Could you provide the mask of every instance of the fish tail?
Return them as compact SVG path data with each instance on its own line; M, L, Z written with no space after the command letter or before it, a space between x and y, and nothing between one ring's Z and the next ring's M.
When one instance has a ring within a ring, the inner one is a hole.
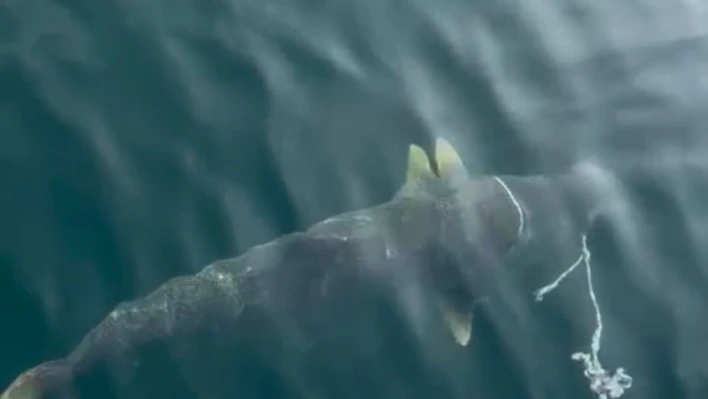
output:
M63 360L57 360L43 363L20 374L5 391L0 395L0 399L41 399L51 395L51 397L67 398L72 398L72 375L71 368L67 361Z

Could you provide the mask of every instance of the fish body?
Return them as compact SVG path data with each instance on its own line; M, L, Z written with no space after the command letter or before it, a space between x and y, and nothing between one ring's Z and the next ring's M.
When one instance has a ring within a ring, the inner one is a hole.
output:
M398 193L387 203L329 218L301 232L294 233L253 248L238 257L215 262L195 275L175 277L144 298L118 305L102 322L92 329L66 358L42 364L20 375L2 395L0 399L24 399L96 397L148 397L263 398L343 397L343 390L369 389L364 397L443 397L440 379L430 378L425 366L413 367L398 381L389 374L413 364L425 365L427 352L410 350L426 346L433 330L445 331L452 346L465 347L473 340L473 316L476 306L495 294L506 256L543 235L533 229L542 224L547 202L562 201L575 191L573 180L542 178L469 177L455 149L446 140L438 140L433 165L420 147L410 146L406 181ZM395 371L385 369L384 364L401 364Z

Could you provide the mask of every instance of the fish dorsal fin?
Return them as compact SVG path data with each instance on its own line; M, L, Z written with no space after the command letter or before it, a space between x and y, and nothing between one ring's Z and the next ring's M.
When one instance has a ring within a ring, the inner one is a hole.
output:
M461 346L467 346L471 339L472 335L472 320L473 316L472 311L462 311L454 309L453 307L443 302L440 303L440 308L446 327L451 333L457 343Z
M443 179L448 180L453 183L459 183L468 180L469 178L466 168L460 156L453 146L445 138L437 138L435 145L435 159L438 175Z
M409 183L415 182L427 178L431 178L435 176L431 168L430 161L425 151L419 146L412 143L409 148L408 159L408 165L406 175L406 182Z

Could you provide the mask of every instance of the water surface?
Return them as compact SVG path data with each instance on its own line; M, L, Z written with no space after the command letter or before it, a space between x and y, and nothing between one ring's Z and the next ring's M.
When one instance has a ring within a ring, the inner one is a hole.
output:
M474 174L529 174L563 172L577 162L590 159L615 175L621 183L610 191L612 214L596 226L588 238L594 253L596 288L606 318L602 355L607 367L625 366L636 379L630 398L702 398L708 395L708 363L704 351L706 324L706 172L708 81L708 6L698 2L575 0L551 3L539 1L252 0L88 1L0 0L0 281L2 320L0 386L31 364L63 355L119 301L146 294L173 275L195 272L215 259L235 256L250 247L338 213L386 201L401 185L408 145L413 142L430 149L435 136L446 137L457 147ZM576 389L584 383L579 366L568 360L568 372ZM569 392L559 376L559 398ZM577 342L589 342L591 327Z

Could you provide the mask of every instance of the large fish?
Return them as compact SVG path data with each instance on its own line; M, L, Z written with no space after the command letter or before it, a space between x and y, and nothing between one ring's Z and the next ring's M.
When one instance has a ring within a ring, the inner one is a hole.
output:
M66 358L44 363L21 374L0 397L6 399L141 397L260 398L348 397L346 392L369 387L368 397L432 397L414 378L426 373L411 366L406 384L375 391L375 378L391 378L373 358L413 365L411 349L425 347L428 340L445 336L451 346L462 350L473 340L473 314L480 303L497 295L507 259L551 237L564 238L571 229L567 221L582 225L594 200L579 175L571 173L555 177L519 177L469 176L456 150L446 141L438 138L432 163L422 148L411 144L405 185L389 202L327 219L302 232L291 234L251 249L237 258L217 261L194 276L175 277L144 298L118 306L86 336ZM350 380L360 382L359 388L348 385Z

